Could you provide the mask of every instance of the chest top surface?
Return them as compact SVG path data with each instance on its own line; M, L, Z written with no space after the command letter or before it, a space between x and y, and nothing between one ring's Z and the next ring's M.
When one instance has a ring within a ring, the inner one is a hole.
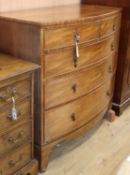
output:
M36 24L41 26L52 25L65 24L69 24L81 21L88 21L94 19L102 18L108 16L113 15L117 13L122 10L120 8L110 7L94 5L66 5L68 6L53 7L36 9L26 10L11 12L4 13L0 13L0 18L4 18L16 21L20 21L25 22L32 24Z
M5 54L0 54L0 81L8 79L21 74L24 73L31 71L32 71L39 68L39 66L35 64L25 61L22 60L11 56L3 55Z

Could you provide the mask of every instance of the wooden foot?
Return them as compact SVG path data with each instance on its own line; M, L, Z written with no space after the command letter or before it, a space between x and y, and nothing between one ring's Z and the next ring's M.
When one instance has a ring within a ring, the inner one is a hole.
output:
M40 146L36 146L35 144L35 157L39 162L39 171L41 172L45 172L47 168L50 157L50 156L55 145L53 144L47 144L49 145Z
M106 113L105 118L110 122L114 122L116 118L116 114L115 111L111 110L110 110Z

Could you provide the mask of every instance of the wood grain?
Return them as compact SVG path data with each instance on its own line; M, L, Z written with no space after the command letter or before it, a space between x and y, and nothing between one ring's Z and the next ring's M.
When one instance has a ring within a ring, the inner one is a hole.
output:
M88 95L81 98L73 102L51 110L45 112L46 116L45 121L45 138L46 142L49 142L53 140L57 139L66 134L74 130L79 128L84 124L85 124L95 117L95 113L99 113L105 106L107 106L111 98L111 96L107 96L107 92L110 92L111 94L111 86L109 81L106 85L99 88ZM96 100L99 99L101 100Z
M78 98L86 94L88 94L97 88L101 85L107 80L109 81L110 78L113 74L115 69L113 70L111 69L115 67L114 62L114 57L111 57L110 55L110 57L99 64L98 64L87 69L83 69L79 71L76 71L72 73L62 76L53 78L46 81L45 92L45 109L47 109L63 104Z

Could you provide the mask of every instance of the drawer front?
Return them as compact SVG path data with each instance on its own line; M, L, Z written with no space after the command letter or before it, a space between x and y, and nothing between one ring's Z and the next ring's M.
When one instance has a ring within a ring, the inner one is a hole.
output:
M38 175L38 162L35 160L34 160L31 162L23 168L19 170L19 171L14 174L15 175Z
M18 102L16 105L16 107L18 115L18 120L16 121L11 120L10 116L12 107L13 106L9 104L4 107L5 108L0 109L0 131L4 130L8 130L7 129L19 124L21 124L19 123L23 120L28 120L30 119L32 114L31 113L31 99L29 98L26 99L21 102Z
M62 74L76 70L81 68L87 66L94 64L97 62L101 61L102 59L115 51L117 47L117 45L115 41L115 37L113 36L105 40L101 40L101 41L92 45L80 45L79 48L79 57L75 67L75 49L70 49L60 50L56 52L50 52L50 53L45 55L45 73L47 77L49 76L53 76Z
M1 158L0 161L0 171L1 175L6 175L13 174L17 171L22 167L26 165L27 163L31 161L32 157L32 148L31 143L30 145L29 143L25 145L18 148L14 151L10 153L6 156L3 157L5 158Z
M12 84L8 85L7 86L0 89L0 107L1 107L7 103L11 102L12 100L12 96L14 96L16 100L27 96L31 95L31 79L24 79L26 80L22 80Z
M79 97L88 93L94 89L100 86L106 79L106 78L110 77L113 72L114 67L113 64L115 64L113 60L115 59L115 55L113 55L104 60L104 62L94 66L87 69L83 69L79 71L65 75L66 76L61 76L46 80L45 91L45 108L48 109L52 107L56 106L60 104L63 104L67 102L75 99Z
M30 141L29 140L31 141L32 135L32 124L33 123L30 122L26 123L12 129L5 133L0 136L0 155L1 155L5 153L10 151L10 150L14 148L18 145L22 144L26 141Z
M79 42L88 42L92 40L97 39L99 36L99 22L92 22L94 23L89 23L81 26L77 28L75 27L71 28L67 27L69 28L50 29L49 29L45 31L45 48L48 49L54 49L67 47L75 44L75 34L78 33L79 37Z
M65 105L49 110L45 112L46 117L45 118L45 138L46 142L49 142L58 138L80 127L88 122L93 118L95 117L97 113L101 111L105 106L107 106L111 98L111 85L109 81L107 84L101 87L94 91L90 94L86 96L84 96L79 99Z
M116 17L106 19L101 22L101 27L100 36L103 37L104 37L111 34L112 33L118 31L120 27L120 16L116 16Z

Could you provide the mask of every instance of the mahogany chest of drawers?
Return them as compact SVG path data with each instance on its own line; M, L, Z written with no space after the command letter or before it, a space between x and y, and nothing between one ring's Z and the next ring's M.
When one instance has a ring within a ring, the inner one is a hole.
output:
M0 175L37 175L38 167L37 163L34 159L33 148L34 144L33 143L33 104L34 94L33 96L34 76L34 70L38 68L38 66L32 63L29 63L25 61L20 60L10 56L0 54Z
M130 1L128 0L82 0L82 3L93 4L95 4L109 6L121 7L122 9L122 13L121 32L119 46L119 52L118 57L117 70L115 82L115 89L113 97L113 109L116 111L117 115L121 115L122 113L130 103Z
M35 155L39 161L41 171L46 169L52 148L58 143L78 136L85 133L100 122L104 115L111 106L111 101L113 94L113 90L116 67L116 61L118 53L118 42L120 25L121 11L119 8L115 8L98 6L85 6L76 5L72 6L68 6L30 10L1 14L0 19L0 38L2 42L0 42L0 51L29 60L40 65L41 65L41 70L37 71L35 85L35 150Z

